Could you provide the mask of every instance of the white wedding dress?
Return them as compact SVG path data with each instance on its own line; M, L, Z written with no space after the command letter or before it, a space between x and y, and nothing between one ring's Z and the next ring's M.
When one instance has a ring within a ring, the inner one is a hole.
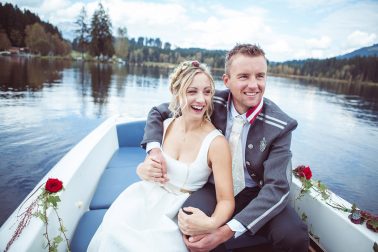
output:
M159 251L166 252L170 251L175 252L188 251L183 241L182 236L177 224L177 214L180 208L189 195L188 191L195 191L199 189L206 183L211 172L207 162L207 155L210 144L214 138L222 134L217 130L213 130L204 138L195 161L189 164L178 161L172 158L163 152L167 166L168 183L164 185L146 181L141 181L133 184L122 192L107 211L100 226L89 244L88 251L126 251L130 252ZM173 119L167 119L164 123L165 130L172 120Z

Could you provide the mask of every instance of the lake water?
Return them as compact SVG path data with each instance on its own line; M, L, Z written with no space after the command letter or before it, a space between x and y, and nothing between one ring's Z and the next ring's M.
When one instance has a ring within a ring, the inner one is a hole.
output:
M168 83L167 77L171 70L155 68L129 67L118 65L96 64L62 61L54 61L8 57L0 57L0 226L16 208L22 200L65 153L94 128L110 116L118 113L137 118L144 118L152 106L169 100ZM315 179L320 179L333 191L350 202L354 202L361 208L378 214L378 118L378 86L365 86L350 84L313 83L284 78L268 77L266 92L265 96L273 100L287 113L298 121L299 125L294 132L292 141L293 165L305 164L310 165ZM214 72L217 88L224 88L220 78L222 72Z

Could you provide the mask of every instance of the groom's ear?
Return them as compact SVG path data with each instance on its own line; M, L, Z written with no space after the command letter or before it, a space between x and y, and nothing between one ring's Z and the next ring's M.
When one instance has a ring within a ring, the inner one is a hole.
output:
M228 88L228 84L229 80L230 79L228 74L223 74L222 78L225 86Z

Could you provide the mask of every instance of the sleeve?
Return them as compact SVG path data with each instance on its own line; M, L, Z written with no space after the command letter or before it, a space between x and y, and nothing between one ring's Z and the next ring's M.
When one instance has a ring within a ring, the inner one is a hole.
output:
M150 142L157 142L161 144L163 135L164 128L163 125L163 121L171 116L170 110L168 108L169 103L164 103L160 105L151 109L148 115L145 126L143 139L141 143L141 147L145 149L146 148L146 144Z
M290 150L292 131L297 127L297 121L292 121L273 142L270 147L270 152L263 164L264 172L263 185L257 197L250 202L244 209L237 214L234 218L241 223L254 235L261 227L284 209L288 203L290 190L290 183L287 170L291 162L292 155Z

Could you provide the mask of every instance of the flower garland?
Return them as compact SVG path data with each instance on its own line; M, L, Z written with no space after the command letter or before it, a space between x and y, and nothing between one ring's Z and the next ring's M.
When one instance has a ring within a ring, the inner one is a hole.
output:
M45 184L45 186L42 185L36 190L41 189L41 192L35 200L33 200L23 213L17 215L17 220L21 218L15 231L11 239L7 244L6 248L4 252L8 251L11 246L16 239L20 236L25 227L29 224L32 217L37 217L43 222L45 227L45 232L42 234L45 236L47 243L45 248L48 248L48 252L57 252L59 243L65 240L67 247L67 251L70 251L69 247L69 243L66 235L66 231L67 231L63 225L62 219L59 216L58 211L58 204L61 200L57 193L64 189L63 186L63 182L58 179L54 178L49 178ZM47 210L52 207L53 211L57 217L59 222L59 234L53 238L49 236L48 231L48 221ZM35 194L35 191L30 197Z
M375 215L366 211L361 210L353 203L350 209L340 204L333 201L330 197L330 193L327 188L325 184L321 183L320 181L316 181L312 180L312 172L309 166L300 165L293 170L294 176L300 179L302 185L300 193L296 199L300 199L306 192L308 192L311 188L320 194L322 198L326 203L328 205L338 210L351 213L348 218L355 224L361 224L366 220L366 227L374 232L378 232L378 216Z

